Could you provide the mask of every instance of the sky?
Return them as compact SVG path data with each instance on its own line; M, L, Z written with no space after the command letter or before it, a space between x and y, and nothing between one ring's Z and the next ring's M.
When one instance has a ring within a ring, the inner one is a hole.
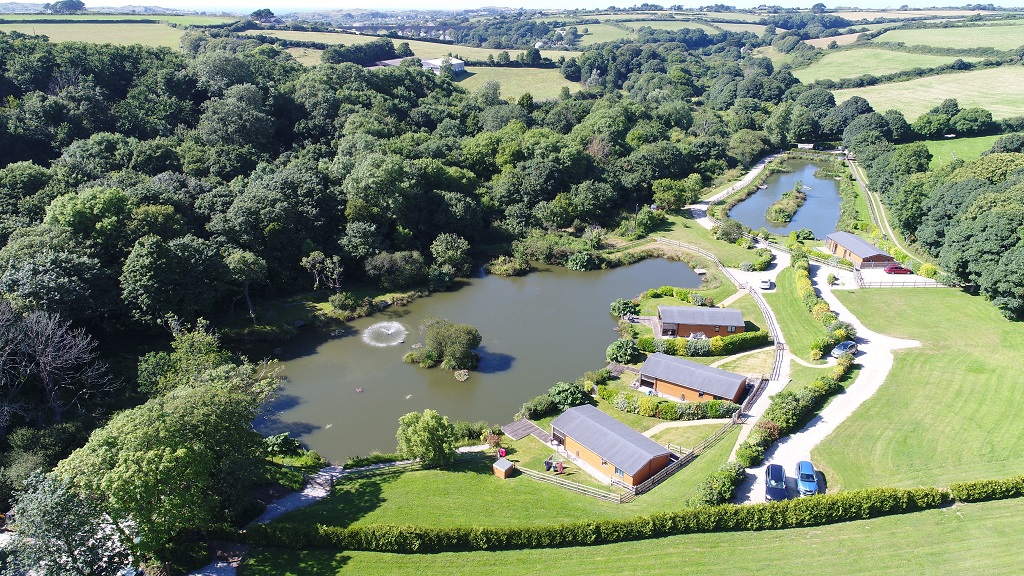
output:
M249 13L258 8L269 8L276 13L282 13L313 10L342 10L359 8L385 10L429 9L468 9L486 6L517 7L556 9L590 9L605 8L611 5L623 7L641 4L644 0L436 0L295 0L289 2L282 0L137 0L129 2L119 2L115 0L86 0L86 7L115 6L125 4L159 6L165 8L215 12ZM718 3L744 8L749 8L765 3L789 7L809 7L819 0L749 0L745 1L707 0L700 2L689 2L677 0L647 0L665 6L679 3L687 7ZM921 2L893 0L847 0L833 5L854 6L865 8L896 8L904 4L914 7L929 7L953 2L940 3L934 0ZM825 0L826 6L834 6Z

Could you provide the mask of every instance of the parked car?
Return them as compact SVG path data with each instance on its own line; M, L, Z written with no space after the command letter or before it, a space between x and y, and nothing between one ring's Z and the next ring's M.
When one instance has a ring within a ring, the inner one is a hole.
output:
M759 285L760 289L766 290L771 289L772 285L772 281L769 279L764 279L760 280Z
M817 494L818 490L816 472L812 464L807 461L799 461L796 466L796 472L797 488L800 495L804 496Z
M785 484L785 475L783 466L778 464L771 464L766 467L765 474L765 495L767 501L778 500L786 500L788 497Z
M844 341L835 346L831 352L831 356L834 358L838 358L845 353L856 354L858 350L856 342L850 341Z
M885 267L884 272L888 274L913 274L913 271L907 268L900 265L893 264Z

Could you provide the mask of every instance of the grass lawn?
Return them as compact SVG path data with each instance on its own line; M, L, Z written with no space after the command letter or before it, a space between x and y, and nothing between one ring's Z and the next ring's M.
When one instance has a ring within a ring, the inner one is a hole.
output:
M748 24L726 23L722 23L715 23L715 25L727 31L740 32L750 32L759 36L763 34L767 26L756 24Z
M574 92L580 90L580 85L564 78L558 68L543 69L531 68L509 68L478 66L466 67L467 73L459 76L455 81L460 85L471 91L492 80L501 83L501 96L506 98L511 97L517 98L528 91L536 100L548 100L557 98L560 94L562 87L567 87Z
M321 63L322 61L321 56L323 51L311 48L292 47L285 50L287 52L300 63L306 66L313 66Z
M723 370L745 375L756 374L770 374L774 362L775 352L774 348L768 348L728 361L717 367Z
M889 83L868 87L834 91L836 102L840 103L854 96L860 96L868 100L875 110L899 109L911 123L919 116L948 98L956 98L962 108L981 107L991 111L994 118L999 119L1019 115L1024 105L1024 66L1004 66L996 68L926 77L903 82Z
M954 158L969 161L979 158L981 154L989 149L995 141L1005 135L1001 134L968 138L960 138L925 141L933 157L928 168L933 170L950 163Z
M580 42L583 46L589 46L595 44L612 41L623 38L632 38L634 34L618 27L606 24L586 24L577 27L580 34L584 34ZM585 28L588 32L584 33ZM627 24L628 27L633 24Z
M655 434L652 439L660 443L670 443L687 448L692 448L722 428L722 424L704 424L706 425L687 426L665 429Z
M384 524L474 526L539 525L562 522L624 518L683 508L700 482L726 460L734 444L739 428L737 427L717 444L656 488L629 504L616 504L599 500L519 475L507 480L496 478L491 471L492 458L472 458L463 460L446 470L422 470L375 477L338 484L333 494L325 500L282 517L281 522L306 524L313 523L342 526Z
M513 567L525 573L556 572L560 574L629 575L659 576L721 574L811 574L820 572L827 561L829 574L844 575L903 576L907 574L951 575L972 574L1012 574L1020 571L1020 534L1024 529L1024 498L966 505L949 508L818 527L772 531L696 534L588 547L493 552L489 551L416 555L326 550L304 550L262 549L238 572L242 576L322 576L355 574L371 576L414 576L501 574Z
M795 284L795 270L791 268L785 268L778 276L776 282L776 290L762 295L775 314L782 331L787 348L790 352L806 361L811 362L809 354L812 342L816 339L825 335L826 331L824 327L814 319L804 306L797 295Z
M842 46L854 43L860 35L862 33L858 32L859 33L847 34L823 38L803 40L808 44L821 49L826 49L831 42L835 41L837 45Z
M894 366L881 389L813 451L814 461L821 464L832 488L847 489L883 485L892 486L945 485L958 480L997 478L1020 474L1024 467L1024 387L1019 385L1021 352L1024 348L1024 325L1005 320L989 302L951 289L873 289L835 292L843 302L868 328L890 335L920 340L922 347L896 351Z
M688 214L684 215L669 215L667 227L655 235L697 246L713 253L727 266L736 267L743 261L752 261L754 256L753 250L741 247L735 244L722 241L714 238L709 231L694 220Z
M635 29L642 27L650 27L656 30L680 30L685 28L702 29L709 35L719 34L718 30L700 23L691 21L676 21L656 20L658 21L640 22L628 22L627 25Z
M507 453L506 458L516 463L518 468L528 468L540 472L545 472L543 462L554 454L556 461L561 460L565 463L564 472L557 477L607 491L619 493L625 492L622 489L610 486L606 483L600 481L561 456L556 454L551 448L533 436L527 436L517 441L505 440L502 445L506 447Z
M919 67L930 68L954 62L955 57L905 53L873 48L830 52L808 67L793 70L793 75L802 82L808 84L821 79L835 79L856 77L867 74L878 76ZM965 58L965 60L980 60L977 58Z
M746 323L745 331L752 331L767 330L767 323L763 314L753 297L747 294L733 302L727 307L741 310Z
M1024 25L971 27L936 29L909 29L891 30L873 39L880 42L903 42L908 45L925 45L946 48L964 48L991 47L1001 50L1009 50L1019 47L1024 41Z
M134 24L66 23L49 23L43 24L27 22L0 24L0 31L7 32L17 31L27 34L47 36L51 42L75 41L100 44L105 43L122 45L141 44L146 46L178 48L184 30L170 27L164 24L156 24L144 23Z

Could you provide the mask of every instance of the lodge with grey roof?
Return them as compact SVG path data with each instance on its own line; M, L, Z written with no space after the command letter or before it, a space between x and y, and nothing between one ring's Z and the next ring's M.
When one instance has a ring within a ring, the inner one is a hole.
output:
M892 256L858 236L847 232L834 232L825 237L825 246L830 252L853 263L856 268L873 268L884 267L891 264L896 263L896 259Z
M605 474L631 486L637 486L669 464L671 454L669 450L616 419L591 405L583 405L568 409L552 421L552 437L563 446L568 453L576 456Z
M710 338L716 336L724 336L744 332L745 324L741 311L735 309L710 307L690 306L659 306L658 311L656 333L663 337L699 335Z
M726 400L739 403L746 390L747 377L662 353L652 353L640 369L640 385L650 387L661 394L686 401Z

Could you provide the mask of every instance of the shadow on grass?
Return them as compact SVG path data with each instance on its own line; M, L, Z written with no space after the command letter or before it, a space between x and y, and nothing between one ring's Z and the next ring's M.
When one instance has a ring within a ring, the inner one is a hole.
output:
M310 576L334 576L352 560L350 556L330 550L322 549L304 550L300 551L270 548L264 548L241 566L238 571L239 576L278 576L284 574L300 574Z
M753 322L746 320L745 323L745 332L754 332L762 330L760 326Z
M294 523L311 524L319 523L332 526L347 527L374 511L385 503L384 490L385 486L401 478L402 473L389 473L338 481L330 498L314 505L287 516L281 521Z

